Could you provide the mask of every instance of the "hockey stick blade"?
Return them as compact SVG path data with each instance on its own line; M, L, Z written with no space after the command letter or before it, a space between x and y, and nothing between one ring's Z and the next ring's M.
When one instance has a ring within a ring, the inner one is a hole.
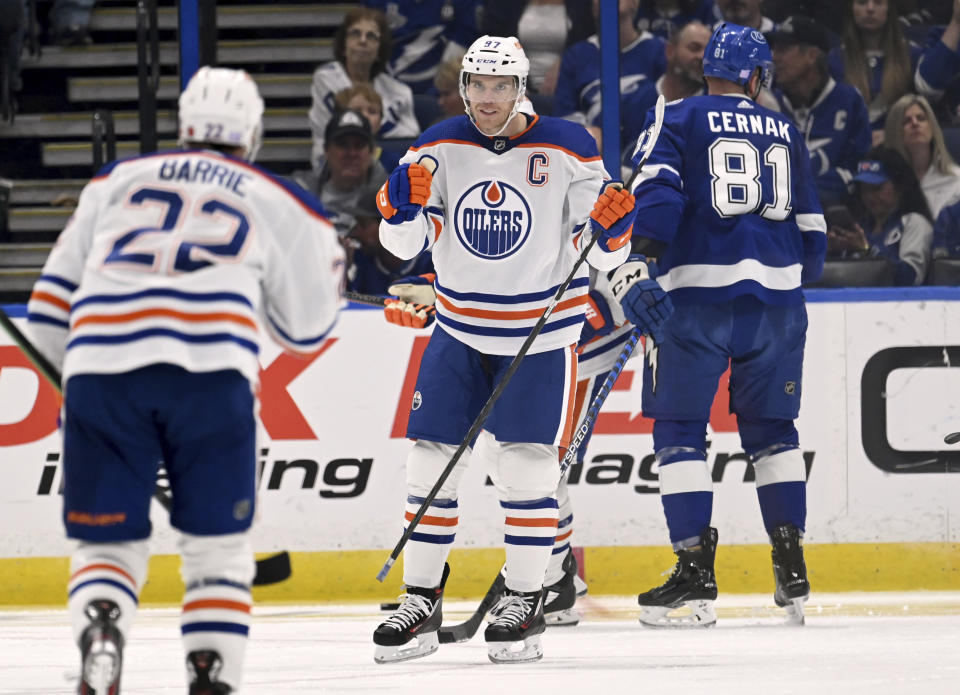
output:
M4 310L0 307L0 324L36 368L61 395L62 393L61 376L57 368L44 357L12 321ZM256 561L256 574L253 585L266 585L280 582L290 577L292 573L288 551L282 551L281 553ZM154 498L169 512L172 506L169 490L157 484L154 491Z
M441 626L438 631L438 639L441 644L458 643L469 641L476 633L485 616L499 599L505 587L505 578L502 572L498 572L497 576L480 603L477 609L465 622L450 626Z
M664 118L665 100L662 94L658 96L654 109L655 118L650 135L642 145L643 156L634 169L628 181L627 190L632 193L637 183L637 179L654 148L659 138L663 123Z

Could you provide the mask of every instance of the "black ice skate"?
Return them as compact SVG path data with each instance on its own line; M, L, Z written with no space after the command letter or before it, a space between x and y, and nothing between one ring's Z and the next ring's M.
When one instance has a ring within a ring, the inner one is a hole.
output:
M638 602L642 609L639 621L645 626L678 628L697 627L710 627L717 623L713 603L717 597L717 588L714 570L714 561L718 536L716 528L708 527L697 545L677 551L678 560L669 579L662 585L639 595ZM685 609L677 614L672 612L680 608Z
M516 663L540 660L543 655L541 637L546 628L543 601L544 591L522 592L506 589L498 602L491 612L493 619L487 626L484 636L488 646L488 658L495 663Z
M548 626L574 626L578 624L580 617L575 605L577 597L586 593L586 585L583 583L583 593L579 592L575 581L578 577L578 567L576 559L572 552L568 551L563 561L562 568L565 574L556 583L544 587L544 613L545 621Z
M211 650L200 650L191 652L187 655L186 664L190 682L189 695L229 695L233 689L227 684L219 681L218 677L222 667L222 658L218 652Z
M803 604L809 597L810 589L803 555L802 538L798 530L794 525L787 523L776 526L771 535L773 569L776 583L774 598L777 605L786 609L788 624L803 625L805 621Z
M116 625L120 615L120 608L112 601L103 599L90 602L83 611L91 624L83 632L80 639L81 659L81 680L78 691L79 695L118 695L120 691L120 681L124 640Z
M406 587L406 592L400 596L400 606L394 613L376 628L373 637L375 646L374 661L381 664L403 661L429 655L438 649L439 643L437 632L442 622L442 601L443 591L449 572L449 565L445 564L440 585L434 588Z

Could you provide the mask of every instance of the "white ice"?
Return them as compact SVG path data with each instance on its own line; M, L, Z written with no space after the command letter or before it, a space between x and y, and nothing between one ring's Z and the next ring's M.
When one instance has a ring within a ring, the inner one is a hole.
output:
M639 626L633 597L584 597L578 605L585 618L577 628L549 628L543 640L545 656L539 663L497 666L488 661L481 631L469 644L443 645L435 655L387 667L374 664L371 632L384 615L375 604L256 607L245 669L244 695L336 693L402 693L467 695L472 693L576 695L687 693L694 695L830 695L834 693L884 695L960 693L960 591L927 593L814 595L807 605L807 624L803 627L785 626L769 595L723 597L717 602L718 626L705 630L652 630ZM0 694L74 694L78 659L64 611L30 612L0 612ZM128 695L186 693L176 609L141 610L126 650L122 692ZM445 605L446 622L460 622L473 607L467 601Z

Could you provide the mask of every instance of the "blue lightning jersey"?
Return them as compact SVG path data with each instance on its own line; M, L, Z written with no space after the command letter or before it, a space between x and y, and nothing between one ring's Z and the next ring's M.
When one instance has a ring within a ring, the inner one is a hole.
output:
M598 36L594 35L588 39L575 44L563 53L554 100L554 115L574 120L584 125L600 126L601 110L600 54ZM666 66L663 40L645 32L622 50L620 57L620 73L621 119L623 123L629 123L629 115L633 97L646 83L654 81L664 73ZM636 137L638 130L625 128L625 136L631 140Z
M662 131L635 186L638 212L633 233L667 243L667 248L659 259L661 285L678 299L717 303L749 293L769 304L788 305L802 302L801 282L816 279L821 273L826 247L826 227L810 167L809 157L803 137L787 118L739 94L697 96L667 104ZM633 163L640 162L650 128L640 136Z
M364 0L364 6L382 10L386 15L392 34L392 53L388 69L391 75L409 85L416 94L430 93L438 65L448 56L463 52L479 35L477 19L481 4L478 0ZM448 51L448 44L453 44L460 49Z
M823 90L809 107L794 106L782 91L776 90L774 94L780 110L791 119L805 138L821 202L825 206L843 201L850 193L849 186L858 163L865 155L871 145L870 123L867 108L860 94L854 87L828 78Z

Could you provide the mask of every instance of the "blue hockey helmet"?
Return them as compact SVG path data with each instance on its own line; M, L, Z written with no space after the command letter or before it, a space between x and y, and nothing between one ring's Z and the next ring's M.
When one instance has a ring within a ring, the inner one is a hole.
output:
M752 28L724 22L716 28L705 50L703 60L703 75L726 79L745 86L757 67L761 68L761 85L769 86L772 76L772 56L768 43L762 33Z

